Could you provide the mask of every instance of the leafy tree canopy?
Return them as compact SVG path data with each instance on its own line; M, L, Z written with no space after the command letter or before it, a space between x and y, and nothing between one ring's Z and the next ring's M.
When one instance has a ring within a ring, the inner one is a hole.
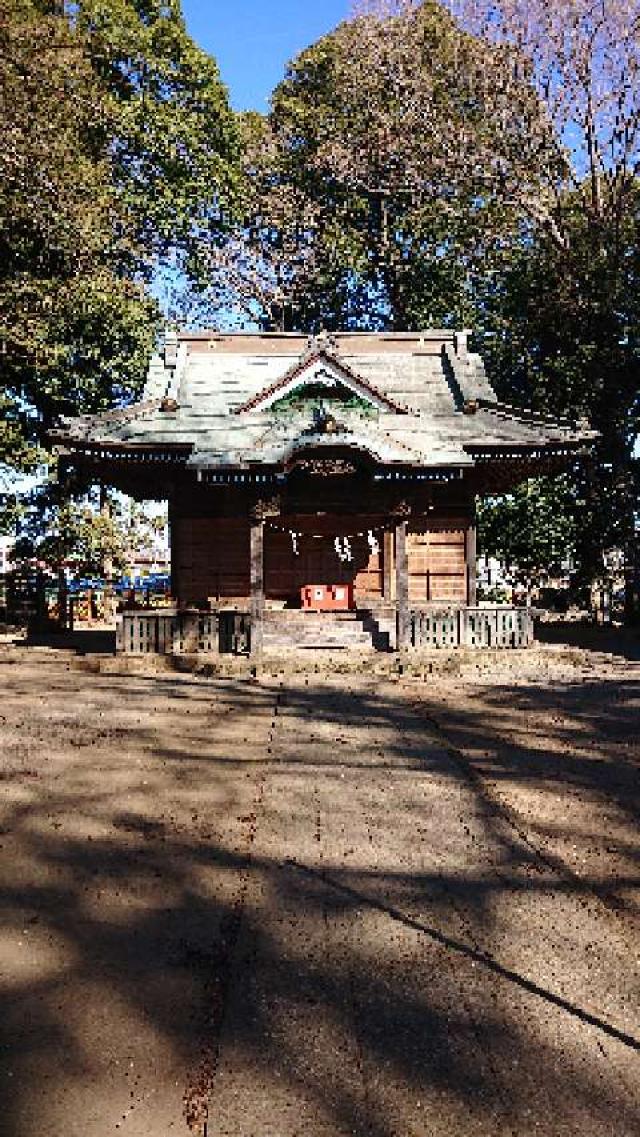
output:
M4 414L0 459L7 465L24 469L43 459L37 446L56 415L65 410L100 409L113 397L116 382L121 390L137 384L143 356L150 345L155 317L154 305L142 296L141 289L116 273L117 245L113 227L113 201L107 157L94 145L94 134L105 115L104 102L96 87L88 61L75 33L60 14L47 14L34 0L19 0L4 8L0 22L0 108L4 129L4 144L0 152L0 349L2 353L2 398ZM111 386L104 384L106 371L111 375Z
M226 260L216 251L213 263L227 269L231 285L252 311L258 299L266 325L309 327L315 325L412 327L428 308L431 320L458 320L469 307L466 286L475 266L486 262L506 233L518 225L523 199L549 197L566 161L524 65L509 45L492 46L463 30L441 4L427 0L420 5L400 4L393 11L372 9L341 25L294 60L273 96L271 113L266 120L254 114L244 117L248 209L237 241Z
M562 221L568 244L561 248L548 231L514 252L500 276L486 283L480 315L484 326L481 344L495 385L503 398L549 412L586 418L600 433L591 460L572 471L573 494L562 507L570 510L577 527L577 557L585 581L601 574L605 550L616 548L631 550L637 528L640 497L640 470L635 448L640 431L640 293L638 287L640 264L640 181L631 184L625 208L617 219L595 222L583 205L589 186L567 193ZM525 531L534 546L537 534L530 526ZM509 519L495 506L506 525Z
M478 511L478 547L480 553L497 557L517 574L523 583L539 583L549 573L559 573L564 563L575 555L577 531L574 505L573 480L569 475L546 477L526 480L513 493L490 498L480 503Z
M531 82L555 132L566 148L567 161L563 175L545 198L524 202L522 239L511 245L497 270L478 280L475 322L497 388L504 397L546 410L586 416L601 435L591 463L575 471L571 507L577 523L577 556L585 581L602 573L604 551L618 547L633 556L640 513L640 470L635 448L640 431L640 307L638 283L640 264L640 41L637 4L616 0L599 6L587 0L464 0L454 6L465 27L496 46L511 46L518 57L527 61Z
M78 0L67 5L106 104L101 140L108 153L111 182L115 189L120 221L132 246L134 264L140 256L152 268L160 257L175 253L188 272L201 239L217 240L236 203L239 185L239 137L215 60L198 47L188 35L179 0Z
M118 494L110 501L108 509L104 510L104 496L94 491L71 498L59 487L52 485L47 492L34 495L32 509L27 515L14 554L14 560L36 562L53 570L68 568L81 575L102 576L107 561L111 576L130 571L134 562L141 556L153 557L158 535L167 526L166 510L144 508Z
M60 413L96 412L126 400L139 391L159 324L159 309L142 284L161 258L171 257L189 272L195 233L217 239L236 195L236 130L215 63L189 40L177 0L96 0L65 5L54 0L0 0L0 113L3 124L3 146L0 152L0 341L4 422L0 438L0 463L25 469L43 458L37 446Z

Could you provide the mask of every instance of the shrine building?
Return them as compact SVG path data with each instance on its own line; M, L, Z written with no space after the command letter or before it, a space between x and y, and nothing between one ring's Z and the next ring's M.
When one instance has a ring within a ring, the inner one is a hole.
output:
M106 413L64 420L54 437L63 462L138 499L165 499L169 502L174 610L172 637L185 635L180 613L201 614L191 642L197 651L212 645L213 615L244 614L252 655L271 645L355 642L402 648L436 641L434 620L448 618L443 642L498 642L476 604L476 549L475 504L478 495L506 491L528 476L558 470L587 446L594 434L581 425L542 416L499 402L488 380L481 358L469 350L466 332L435 330L419 333L341 333L312 337L291 333L167 333L161 353L153 357L141 401ZM509 644L529 641L510 608ZM165 651L166 635L148 626L146 641ZM124 643L132 650L134 632L125 632Z

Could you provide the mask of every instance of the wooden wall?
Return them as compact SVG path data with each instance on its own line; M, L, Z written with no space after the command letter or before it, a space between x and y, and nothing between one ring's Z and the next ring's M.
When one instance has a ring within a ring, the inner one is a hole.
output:
M341 562L334 549L333 536L341 528L346 532L375 527L376 519L280 517L265 526L265 590L267 599L283 601L299 596L302 585L317 583L354 583L356 601L363 605L382 600L384 575L391 584L386 600L393 600L393 541L384 542L378 531L380 551L372 555L366 536L351 539L353 562ZM250 593L249 570L249 517L172 517L173 590L182 603L192 603L208 599L245 603ZM463 516L430 516L423 525L410 521L407 541L409 572L409 602L416 607L432 602L467 603L467 573L466 556L468 519ZM291 527L298 532L298 555L294 553L290 532ZM386 545L389 562L385 571L383 551ZM313 533L326 535L322 540L314 538Z
M249 518L176 517L171 520L172 569L172 590L182 603L193 603L209 598L229 601L244 600L250 592L249 564Z
M298 553L294 553L290 533L267 528L265 535L265 589L267 598L284 600L299 595L303 585L330 583L334 584L353 583L356 597L360 601L382 595L382 563L380 554L372 554L366 536L355 537L351 540L352 562L344 562L337 556L333 539L336 529L335 521L315 517L312 524L299 518L278 519L278 526L296 529ZM321 539L311 534L325 534Z
M467 523L465 518L444 518L429 519L428 528L415 532L410 525L407 540L409 575L409 603L417 607L427 603L441 601L463 604L467 602L467 581L466 548Z

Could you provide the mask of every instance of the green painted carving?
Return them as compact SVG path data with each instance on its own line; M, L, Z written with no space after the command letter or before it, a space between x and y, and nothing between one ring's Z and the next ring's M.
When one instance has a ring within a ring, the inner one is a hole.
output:
M348 410L369 417L376 416L377 409L367 400L342 384L330 385L320 382L302 384L272 404L271 409L276 414L306 413L310 416L314 409L322 405L331 412Z

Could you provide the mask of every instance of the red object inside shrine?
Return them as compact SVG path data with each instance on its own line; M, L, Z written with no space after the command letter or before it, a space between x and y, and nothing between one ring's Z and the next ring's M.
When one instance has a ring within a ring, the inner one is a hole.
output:
M330 585L322 584L311 584L301 587L301 600L302 608L308 610L350 610L353 606L353 584Z

